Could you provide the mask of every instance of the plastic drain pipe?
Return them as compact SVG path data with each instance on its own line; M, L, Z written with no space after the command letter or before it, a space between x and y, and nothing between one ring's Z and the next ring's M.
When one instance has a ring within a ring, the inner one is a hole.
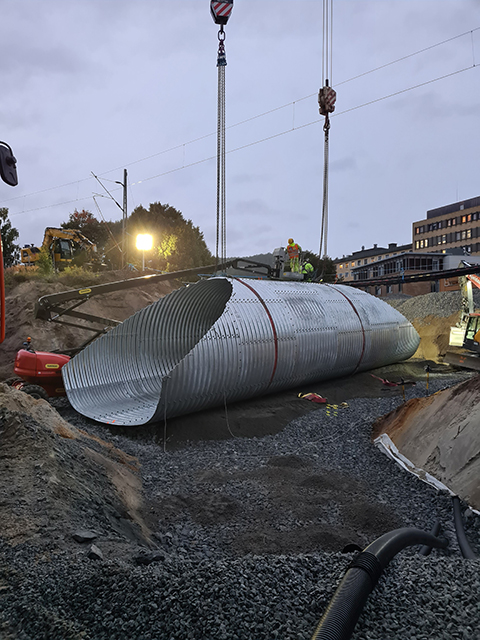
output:
M457 539L461 552L464 558L474 560L478 558L471 548L465 534L460 506L460 499L455 495L452 499L453 503L454 517L454 521Z
M406 547L421 544L431 547L445 549L448 545L448 540L438 538L427 532L413 528L401 528L385 534L372 543L353 560L322 617L313 635L311 640L349 640L369 595L375 587L382 573L390 561L395 555Z

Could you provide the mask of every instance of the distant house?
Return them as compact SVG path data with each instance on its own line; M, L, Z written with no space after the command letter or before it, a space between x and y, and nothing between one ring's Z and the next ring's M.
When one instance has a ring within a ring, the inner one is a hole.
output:
M336 258L334 261L336 268L337 278L345 282L353 281L355 279L353 270L362 267L374 264L384 259L397 256L401 254L412 250L412 244L398 245L395 243L389 243L388 248L378 247L375 243L372 248L366 249L362 245L362 249L340 259Z

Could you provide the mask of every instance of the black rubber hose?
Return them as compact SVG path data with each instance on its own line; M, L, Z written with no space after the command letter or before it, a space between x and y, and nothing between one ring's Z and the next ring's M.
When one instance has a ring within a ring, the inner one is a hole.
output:
M394 556L400 551L409 546L422 544L437 548L446 548L448 544L447 540L437 538L429 533L413 528L401 528L385 534L372 543L353 560L322 617L313 635L311 640L348 640L353 632L354 628L369 595L376 585L383 571Z
M432 549L432 547L428 545L424 545L420 548L419 553L420 555L427 556L429 555ZM430 530L431 535L436 536L437 536L440 531L440 523L441 522L437 521L436 522L431 531Z
M452 499L453 503L454 517L454 521L457 539L461 552L464 558L474 560L478 558L471 548L469 543L466 537L464 529L460 505L460 499L455 495Z

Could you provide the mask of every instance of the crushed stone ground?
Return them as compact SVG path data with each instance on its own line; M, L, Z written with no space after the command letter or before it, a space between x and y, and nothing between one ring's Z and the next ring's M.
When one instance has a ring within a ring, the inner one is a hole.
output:
M396 558L367 603L353 636L353 640L450 639L477 640L480 626L480 561L464 561L459 552L453 525L451 499L401 470L371 444L372 426L376 418L402 406L404 398L426 397L425 359L419 359L373 372L379 377L408 381L405 387L386 388L369 373L234 405L225 410L213 410L172 420L156 429L108 429L76 414L64 398L46 404L0 384L0 516L3 524L0 540L0 638L26 640L41 638L158 640L163 638L289 640L309 638L353 555L343 551L349 543L362 548L384 532L400 526L414 526L429 531L437 519L450 543L446 552L435 551L427 558L418 556L418 549L408 549ZM472 378L472 374L441 365L438 344L431 359L430 394ZM430 305L419 299L403 300L422 328L450 321L453 297L444 297L434 321L426 320ZM480 555L480 519L462 502L467 536L475 552ZM338 406L335 410L298 400L298 391L316 391ZM23 319L11 317L16 342L23 341ZM59 331L48 324L41 347L49 350L49 331ZM92 538L79 543L74 534L87 531ZM28 312L17 299L20 316ZM93 544L100 552L91 554Z

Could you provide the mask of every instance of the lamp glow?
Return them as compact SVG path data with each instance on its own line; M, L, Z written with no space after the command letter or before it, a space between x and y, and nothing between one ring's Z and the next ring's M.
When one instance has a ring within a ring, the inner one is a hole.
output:
M153 245L153 237L149 234L138 234L136 238L136 248L142 251L142 271L146 270L145 269L145 251L151 250Z
M147 251L152 249L153 243L153 237L148 234L138 234L136 238L136 247L138 250Z

